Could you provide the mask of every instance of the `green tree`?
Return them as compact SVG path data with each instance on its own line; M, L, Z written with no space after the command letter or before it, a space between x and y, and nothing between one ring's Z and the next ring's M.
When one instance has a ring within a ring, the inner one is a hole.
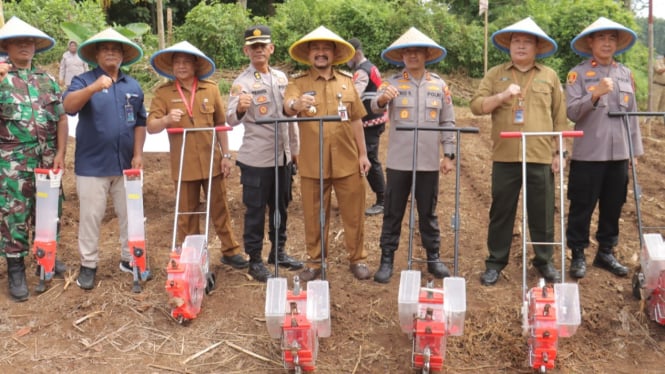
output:
M49 51L37 55L35 59L38 64L42 63L46 64L59 61L68 44L68 37L60 27L63 22L70 22L79 24L91 29L100 30L106 25L104 13L96 0L87 0L74 3L69 0L23 0L19 2L8 2L4 4L5 20L17 16L26 22L41 30L56 40L56 46Z
M214 3L209 5L202 1L187 14L185 23L176 29L174 35L174 42L186 40L199 48L216 62L219 69L237 69L247 63L242 52L242 45L244 44L243 31L254 22L262 22L258 18L254 20L250 19L250 13L237 4L226 4Z

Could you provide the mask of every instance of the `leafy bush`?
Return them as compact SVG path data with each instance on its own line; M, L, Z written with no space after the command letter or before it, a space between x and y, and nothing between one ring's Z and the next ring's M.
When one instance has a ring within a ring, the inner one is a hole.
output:
M69 0L23 0L19 2L4 2L4 19L9 20L12 16L16 16L57 40L54 48L46 52L36 55L35 60L36 64L48 64L59 61L68 45L68 37L60 27L62 22L72 22L80 24L94 30L102 30L106 23L104 13L96 0L73 1Z
M215 61L218 69L236 69L247 64L247 60L242 51L242 47L244 43L244 30L252 24L249 12L236 4L208 4L201 2L187 14L185 23L174 31L174 43L185 40L190 42Z

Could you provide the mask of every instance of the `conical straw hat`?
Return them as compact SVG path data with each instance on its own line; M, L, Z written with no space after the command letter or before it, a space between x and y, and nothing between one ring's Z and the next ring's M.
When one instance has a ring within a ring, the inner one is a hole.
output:
M585 38L596 32L611 30L616 30L618 35L617 44L617 49L614 55L618 55L625 52L633 46L637 39L637 34L632 30L622 25L604 17L600 17L585 29L571 41L571 47L575 53L583 57L592 57L592 52Z
M303 64L310 65L309 57L309 42L316 41L327 41L335 43L335 54L332 65L336 65L345 63L355 56L355 50L352 45L336 34L323 26L319 26L319 27L292 44L289 50L290 56L295 60Z
M196 62L195 75L200 79L204 79L213 74L215 70L215 63L201 51L187 41L182 41L172 46L157 52L151 57L150 63L157 73L170 79L175 80L172 61L174 53L183 53L192 55L196 57Z
M507 53L510 53L510 44L511 38L514 33L522 33L536 36L538 39L536 54L536 58L540 59L545 58L555 53L558 49L557 43L551 38L529 17L524 19L492 34L491 38L494 45L500 50Z
M438 44L430 38L414 27L412 27L381 53L382 59L398 66L404 66L401 49L413 47L425 47L428 51L428 58L425 63L426 65L436 63L444 59L447 53L446 49Z
M16 38L35 38L35 54L46 51L54 47L55 43L54 39L38 29L32 26L15 16L13 16L0 30L0 41ZM0 43L0 53L7 53L6 49L1 45L5 43Z
M123 53L123 59L122 66L128 66L140 60L143 56L143 51L139 46L118 32L111 28L107 28L85 41L79 46L78 51L79 57L89 64L95 66L97 65L96 56L96 44L106 42L122 43Z

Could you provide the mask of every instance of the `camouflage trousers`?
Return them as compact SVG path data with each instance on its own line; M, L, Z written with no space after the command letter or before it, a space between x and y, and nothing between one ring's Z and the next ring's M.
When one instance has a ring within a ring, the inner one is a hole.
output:
M30 248L29 237L30 229L32 225L35 200L35 182L34 173L25 171L14 171L0 175L0 254L9 257L21 257L27 255Z
M26 256L30 249L30 240L29 236L35 222L35 199L36 189L34 169L39 167L46 168L52 167L55 155L55 145L53 141L41 142L32 142L17 144L0 143L0 256L13 257L19 257ZM63 195L61 190L58 209L60 214Z

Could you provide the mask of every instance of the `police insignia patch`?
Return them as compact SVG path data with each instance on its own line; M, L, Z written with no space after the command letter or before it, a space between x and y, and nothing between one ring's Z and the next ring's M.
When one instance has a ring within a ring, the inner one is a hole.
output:
M577 78L577 72L572 71L568 73L567 80L567 84L570 85L574 84L576 82Z

